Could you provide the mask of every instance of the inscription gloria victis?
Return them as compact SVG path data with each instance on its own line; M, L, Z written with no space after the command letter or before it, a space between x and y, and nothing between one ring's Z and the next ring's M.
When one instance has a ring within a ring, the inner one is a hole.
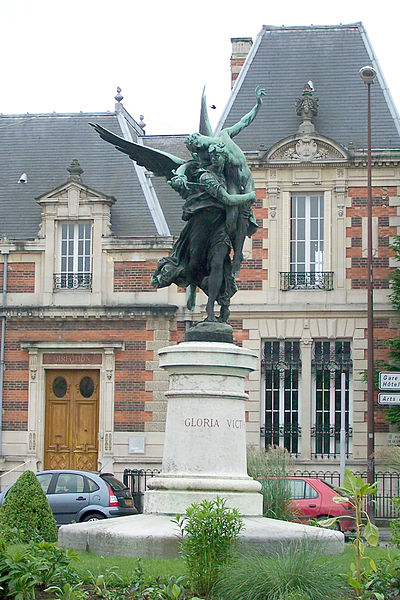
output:
M205 417L188 417L184 419L184 426L188 428L196 428L203 429L220 428L225 426L232 430L243 429L244 427L244 420L242 419L225 418L221 419Z

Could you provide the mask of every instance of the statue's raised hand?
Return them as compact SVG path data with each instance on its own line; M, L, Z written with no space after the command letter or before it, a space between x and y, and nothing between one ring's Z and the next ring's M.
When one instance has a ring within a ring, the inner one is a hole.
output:
M255 92L257 103L261 104L262 102L262 96L265 96L266 94L266 90L260 86L257 86Z

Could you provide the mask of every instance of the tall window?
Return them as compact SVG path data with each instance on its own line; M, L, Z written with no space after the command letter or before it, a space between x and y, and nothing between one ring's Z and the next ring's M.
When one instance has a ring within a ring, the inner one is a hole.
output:
M312 368L314 379L314 424L312 428L313 444L313 456L334 458L340 454L341 409L342 398L344 398L346 444L346 454L350 454L350 440L352 433L352 429L350 425L350 377L352 365L350 341L314 341ZM342 391L342 373L344 373L344 388Z
M55 287L64 289L91 288L92 241L92 227L90 223L62 223L60 234L60 272L55 275Z
M300 343L296 341L266 341L264 347L263 368L265 375L265 446L278 445L285 448L291 453L295 455L299 454L299 438L301 434L301 429L299 423L299 378L301 369L300 352Z
M281 286L283 290L299 288L313 288L332 289L332 274L324 273L324 195L291 195L291 208L290 227L291 231L290 252L290 272L281 274L282 280Z
M314 273L323 271L324 259L324 241L323 237L324 221L324 199L322 195L294 195L291 199L291 272L301 273L308 272Z

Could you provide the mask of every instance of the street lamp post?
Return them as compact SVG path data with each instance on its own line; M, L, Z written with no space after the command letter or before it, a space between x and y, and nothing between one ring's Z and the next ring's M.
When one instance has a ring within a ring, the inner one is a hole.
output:
M374 366L374 352L373 345L374 341L373 328L373 268L372 245L372 189L371 144L371 86L376 76L376 72L374 68L370 66L363 66L359 72L360 76L367 86L367 187L368 191L367 212L367 325L367 479L368 483L373 483L374 479ZM373 505L371 504L371 513L373 510Z

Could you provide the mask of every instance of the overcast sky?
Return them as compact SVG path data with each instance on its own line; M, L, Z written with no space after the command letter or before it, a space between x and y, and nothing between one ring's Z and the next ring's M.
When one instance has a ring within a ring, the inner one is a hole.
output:
M400 77L398 44L399 22L393 13L396 1L338 0L334 2L288 0L281 2L261 0L136 0L0 0L1 34L0 38L1 62L0 86L1 92L0 112L4 114L60 112L92 112L113 110L117 85L122 88L124 106L137 120L142 113L147 124L146 133L186 133L197 130L202 86L206 85L208 104L217 106L210 116L215 125L228 99L230 88L230 71L231 37L256 37L263 25L309 25L363 22L398 110L400 106ZM275 84L267 81L267 88Z

